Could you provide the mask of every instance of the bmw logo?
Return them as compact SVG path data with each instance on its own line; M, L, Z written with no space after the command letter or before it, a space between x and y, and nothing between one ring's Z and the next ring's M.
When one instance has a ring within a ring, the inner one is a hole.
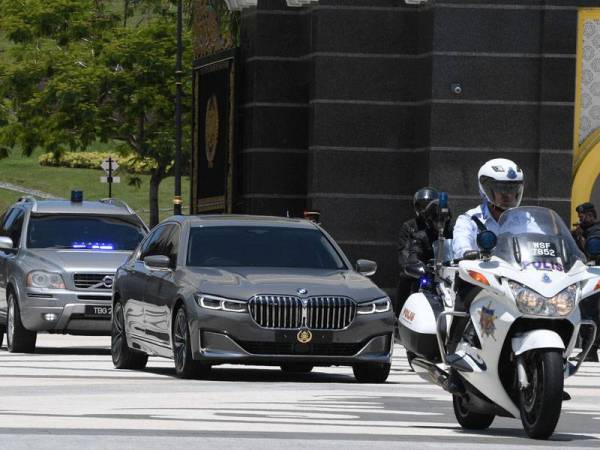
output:
M298 288L300 289L297 289L297 293L301 295L306 295L308 293L307 289L302 288Z
M515 170L511 167L508 171L507 176L509 179L513 179L517 178L517 174Z

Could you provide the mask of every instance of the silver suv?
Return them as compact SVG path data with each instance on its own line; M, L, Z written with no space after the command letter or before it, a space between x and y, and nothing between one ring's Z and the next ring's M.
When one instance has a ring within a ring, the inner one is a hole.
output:
M90 335L109 335L111 328L111 298L113 278L116 270L128 257L147 233L147 226L125 203L112 199L85 202L76 194L71 200L36 200L31 197L24 197L8 209L0 220L0 345L6 330L8 351L13 352L34 352L37 332Z

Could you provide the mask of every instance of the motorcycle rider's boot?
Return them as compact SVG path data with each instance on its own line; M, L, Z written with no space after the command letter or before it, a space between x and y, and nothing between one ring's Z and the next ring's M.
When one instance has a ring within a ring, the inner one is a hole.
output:
M599 362L598 352L598 348L594 347L592 347L587 355L584 360L586 362ZM572 359L576 361L580 361L582 359L583 355L584 352L582 351L574 357Z
M592 347L589 352L584 361L587 362L599 362L598 352L598 348L594 347Z

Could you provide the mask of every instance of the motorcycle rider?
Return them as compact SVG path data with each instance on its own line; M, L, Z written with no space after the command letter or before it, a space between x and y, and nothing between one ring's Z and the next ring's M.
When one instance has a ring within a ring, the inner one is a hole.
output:
M438 232L434 225L434 221L437 217L439 193L436 189L429 187L420 188L414 195L413 202L415 217L408 220L403 223L400 230L398 245L398 258L400 273L396 301L393 307L396 316L398 316L406 300L410 294L418 290L418 281L404 273L406 267L425 263L434 258L433 243L438 237ZM448 221L444 230L444 237L451 238L451 233Z
M458 217L453 232L453 253L455 258L462 258L467 251L478 249L476 239L482 224L486 229L498 233L498 221L500 216L505 210L519 206L522 198L524 186L524 174L517 164L507 159L499 158L488 161L479 169L478 176L479 191L483 201L479 206L470 210Z
M572 230L572 234L578 246L586 255L589 260L590 256L586 253L585 244L587 239L591 237L600 237L600 222L597 221L597 215L596 210L593 204L589 202L585 202L576 207L576 211L578 215L579 221L576 228ZM582 316L586 318L594 320L600 329L600 317L599 304L600 300L597 295L580 304ZM600 341L600 336L597 336L594 343L584 361L599 362L598 351ZM582 344L585 347L593 334L589 327L584 327L581 332ZM583 351L574 358L581 359Z
M453 230L453 253L455 258L461 258L470 252L479 250L476 241L479 232L486 229L498 234L499 228L498 221L501 215L505 210L518 207L522 199L524 187L524 174L521 168L513 161L501 158L488 160L478 171L478 182L482 203L458 217ZM450 361L458 343L468 323L469 318L455 318L452 323L447 349L449 354L448 359ZM474 292L471 285L459 283L457 287L455 311L468 311L474 296L469 294Z

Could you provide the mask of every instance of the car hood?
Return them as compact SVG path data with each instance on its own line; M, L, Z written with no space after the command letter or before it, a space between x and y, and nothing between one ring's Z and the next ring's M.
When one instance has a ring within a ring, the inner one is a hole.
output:
M118 251L101 251L79 250L47 249L29 249L24 251L23 257L27 260L28 265L36 269L66 272L114 273L118 267L122 265L130 254L130 252Z
M304 289L308 292L303 296L347 296L359 302L375 299L386 295L371 280L353 271L309 269L246 268L234 267L236 268L186 268L184 277L190 285L199 292L236 299L246 300L258 294L287 295L299 296L298 289Z

